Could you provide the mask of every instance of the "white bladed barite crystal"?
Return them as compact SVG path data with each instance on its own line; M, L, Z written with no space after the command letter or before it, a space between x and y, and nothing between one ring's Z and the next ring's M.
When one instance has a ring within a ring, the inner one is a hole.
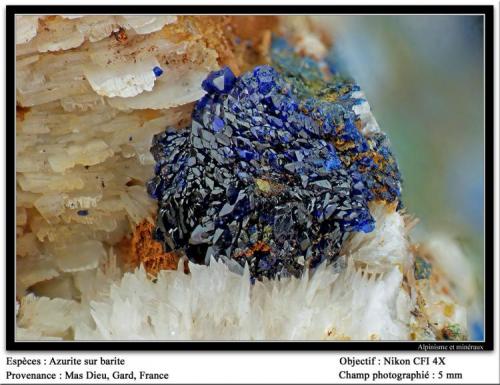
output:
M306 273L302 279L290 278L250 283L248 267L241 274L233 272L221 261L212 260L209 266L189 264L191 274L185 275L182 268L175 271L162 271L154 282L149 279L143 267L125 275L110 275L105 271L90 272L84 280L79 280L78 288L86 299L84 303L72 302L79 315L70 320L77 340L141 340L145 339L218 340L407 340L413 331L422 329L414 315L420 295L428 304L429 317L439 328L451 321L466 329L465 309L447 295L430 286L428 280L421 281L415 290L407 283L413 281L413 267L402 269L402 260L412 261L414 255L407 249L405 230L397 221L383 218L398 213L379 212L377 218L385 223L379 228L387 232L388 239L381 233L374 237L391 245L387 250L389 255L397 249L401 260L391 263L387 258L380 261L374 258L366 264L359 264L367 254L382 255L371 234L357 234L358 241L366 246L350 254L346 267L339 270L323 263L312 275ZM37 321L29 322L23 318L23 332L40 327ZM66 307L52 308L54 315L65 317ZM35 300L21 303L21 308L40 306ZM454 306L452 315L447 317L442 306ZM419 339L435 339L434 335L421 332ZM60 337L61 333L45 333L44 336ZM97 293L93 282L97 282L100 289ZM133 321L124 325L123 317ZM431 238L429 246L436 242ZM29 315L34 310L26 309Z
M178 21L176 16L76 16L23 16L16 19L17 30L16 95L19 112L16 121L16 152L18 228L18 266L18 296L22 297L28 289L39 282L57 279L60 275L95 269L102 261L102 252L131 232L134 224L153 215L155 204L147 195L143 186L150 176L154 162L149 151L153 135L189 117L192 102L202 96L200 82L210 71L217 68L217 53L199 39L179 43L164 37L162 28ZM122 28L126 36L126 42L118 41L116 33ZM157 65L166 72L158 78L153 71ZM178 63L184 55L192 59L187 66ZM160 81L166 91L155 92ZM134 100L144 94L149 94L139 102ZM72 249L60 252L66 244ZM114 99L120 108L113 107ZM193 91L186 89L192 83Z
M145 91L152 91L156 78L152 68L159 66L158 61L153 57L133 64L125 64L109 65L104 67L94 64L87 65L84 70L84 74L88 80L92 88L98 95L110 97L133 97Z
M38 24L38 20L39 16L31 16L25 15L27 16L16 16L15 20L16 24L16 44L21 44L26 43L36 36L37 32Z

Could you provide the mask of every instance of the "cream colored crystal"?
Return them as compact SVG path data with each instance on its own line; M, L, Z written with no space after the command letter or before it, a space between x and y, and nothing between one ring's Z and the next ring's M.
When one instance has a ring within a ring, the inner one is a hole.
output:
M16 16L16 44L21 44L29 42L31 39L35 37L37 33L38 21L39 16Z
M136 33L141 34L145 34L155 32L161 29L164 25L172 23L176 21L177 17L173 15L159 16L153 16L149 15L141 16L135 16L130 15L126 16L118 16L117 18L121 25L122 25L127 29L133 29Z
M131 232L136 224L146 218L152 221L156 204L146 193L145 184L151 176L154 163L150 150L153 135L163 131L165 127L188 123L191 107L190 103L202 96L201 81L210 71L217 68L217 53L199 40L181 40L164 33L164 26L177 22L177 17L168 15L134 16L91 15L21 16L16 18L16 98L18 109L16 122L17 224L18 243L17 296L22 297L27 289L39 283L60 280L60 275L97 269L110 248ZM157 65L165 72L158 78L153 70Z
M141 61L132 65L130 64L118 64L118 65L102 67L93 63L85 66L84 73L92 88L98 95L110 97L133 97L145 91L151 91L154 86L156 78L152 69L159 66L158 61L152 57L147 60Z
M348 241L344 244L342 253L347 253L351 255L354 261L366 265L366 269L382 272L395 266L404 266L407 270L413 261L408 249L409 247L408 240L406 236L404 217L394 208L381 203L372 203L370 207L373 216L375 220L375 227L374 231L367 233L358 232L353 234Z
M149 278L143 268L121 276L112 251L105 259L104 269L81 271L74 277L83 301L78 318L74 318L71 326L76 340L325 340L381 340L436 339L440 329L454 323L465 331L467 323L465 308L427 280L414 281L413 255L408 246L405 223L407 219L384 205L372 205L372 212L380 223L373 233L359 233L352 237L360 247L341 257L332 265L323 264L313 273L307 271L301 279L287 278L251 283L248 267L235 274L224 262L212 260L209 266L189 264L190 274L184 274L181 261L178 271L161 271L154 281ZM39 325L25 322L25 332L36 331ZM21 308L37 306L31 302L21 303ZM447 281L445 276L438 276L444 286ZM429 323L435 324L435 329L428 329ZM422 303L427 304L425 309L421 308ZM385 258L392 255L398 258Z
M140 269L132 274L126 274L118 283L107 288L108 294L90 303L90 312L95 326L74 319L75 340L97 339L140 340L144 339L193 340L321 340L332 339L331 330L355 340L368 339L375 334L381 339L407 339L409 331L408 320L412 303L410 297L401 288L402 273L397 269L376 278L354 268L351 262L342 273L335 273L326 264L319 268L311 278L288 279L259 282L251 286L248 269L241 275L230 272L224 263L212 261L210 266L190 265L191 275L185 275L182 270L161 272L155 283L148 279L144 270ZM29 303L21 305L21 309L35 306Z

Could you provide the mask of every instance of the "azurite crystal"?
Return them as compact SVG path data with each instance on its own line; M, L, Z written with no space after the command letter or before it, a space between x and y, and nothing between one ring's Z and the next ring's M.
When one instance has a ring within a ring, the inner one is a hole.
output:
M352 79L343 77L337 74L325 82L325 75L321 68L327 66L326 62L319 63L311 58L304 58L296 54L293 48L282 38L273 39L271 54L274 65L287 82L291 84L294 93L301 100L300 109L315 119L325 138L334 144L338 154L344 165L355 179L361 178L365 185L363 190L367 200L377 199L389 202L399 201L401 186L401 178L396 161L392 154L387 136L383 132L379 131L363 135L358 127L359 117L355 112L355 107L366 102L362 97L358 96L360 88Z
M183 133L170 129L154 137L152 152L157 163L154 178L148 183L148 191L159 203L156 238L164 243L166 251L182 249L193 262L209 263L211 257L236 260L241 266L248 262L253 278L269 277L300 276L305 266L313 267L325 260L333 261L347 235L352 232L374 230L374 221L367 207L368 201L375 198L393 201L399 196L399 174L382 132L366 139L356 127L356 117L351 107L360 101L350 96L358 89L351 83L328 84L311 58L307 70L303 71L293 66L293 60L276 60L281 73L271 66L260 66L238 78L227 68L212 73L202 84L207 94L195 104L191 128Z

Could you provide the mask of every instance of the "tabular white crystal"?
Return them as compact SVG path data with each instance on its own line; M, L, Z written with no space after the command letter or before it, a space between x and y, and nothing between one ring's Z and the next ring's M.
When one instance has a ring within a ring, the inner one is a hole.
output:
M93 269L101 264L105 251L128 235L137 223L145 219L151 220L155 210L155 203L142 187L150 177L154 162L150 150L153 135L188 118L192 107L188 104L202 96L200 85L203 77L217 66L217 53L202 41L174 41L163 33L163 26L177 22L177 17L168 15L136 16L90 15L66 15L62 16L23 16L16 19L16 100L19 110L16 122L17 222L18 245L17 294L21 298L29 287L39 288L62 275ZM156 66L162 68L164 74L157 78L152 70ZM187 66L180 65L184 56L189 60ZM71 250L61 251L61 245L69 245ZM87 210L86 214L80 216L77 210ZM121 107L116 109L112 104L113 99ZM87 253L77 248L88 248ZM159 83L164 85L155 91ZM135 99L146 94L146 98Z
M306 33L299 39L295 46L296 51L305 53L306 55L311 56L318 60L320 60L324 58L328 52L327 48L325 46L321 41L317 35L310 33Z
M302 279L267 280L251 285L248 268L244 269L242 275L230 271L224 263L212 260L210 266L190 265L190 275L183 274L182 267L176 271L162 271L155 282L150 280L142 268L126 275L116 281L117 276L112 279L101 281L100 291L96 292L88 276L79 283L82 294L90 304L90 313L93 323L74 321L75 339L236 339L241 340L277 339L282 340L325 339L409 339L411 311L415 305L415 300L404 288L403 275L397 263L373 264L372 271L355 266L356 261L363 260L363 255L376 250L379 245L374 243L372 234L360 234L359 244L365 245L352 253L345 269L338 271L331 266L323 265L310 277L307 272ZM410 258L404 239L404 229L399 214L385 210L374 213L381 222L380 229L384 228L390 236L395 238L395 245L386 248L389 252L405 253L401 259ZM373 272L381 266L380 272ZM123 323L125 317L129 322Z
M352 109L356 114L360 116L362 127L361 132L365 135L369 135L373 133L376 133L381 131L379 126L372 112L369 103L365 100L366 97L363 91L356 91L352 93L352 98L361 99L365 99L362 103L354 105Z
M50 299L46 297L41 297L37 298L31 294L24 297L21 301L17 324L19 328L23 328L26 324L30 326L30 332L38 333L52 337L62 337L68 330L78 317L78 311L79 306L76 301L65 300L60 298ZM58 321L54 322L55 318Z
M133 98L114 98L107 101L111 106L120 110L139 109L151 108L152 109L166 109L189 103L200 99L205 93L201 87L201 83L207 76L210 71L204 69L185 67L169 71L168 68L159 80L158 78L156 86L151 92L145 92Z
M106 255L106 252L101 242L92 240L86 240L79 243L67 244L60 246L54 246L51 248L52 254L55 258L55 261L59 269L64 272L72 272L97 268L99 261L103 259Z
M191 275L185 275L182 270L161 272L155 284L148 279L143 269L125 275L116 287L111 285L109 295L98 301L91 302L91 313L95 324L94 328L76 326L75 339L96 339L213 340L295 340L314 339L318 340L347 338L356 339L407 339L409 330L408 321L411 302L409 295L401 289L402 273L396 268L376 278L355 269L352 263L340 274L332 272L331 267L323 266L310 278L257 282L253 287L250 283L248 269L241 275L233 273L222 263L212 261L209 266L190 265Z
M160 65L156 59L152 57L147 60L142 61L132 64L124 64L110 65L103 67L93 64L89 64L85 67L84 72L92 88L98 95L110 97L133 97L145 91L151 91L154 86L156 77L152 69Z
M164 25L168 24L173 23L177 20L177 17L173 15L157 16L150 15L144 16L140 16L131 15L127 16L118 16L117 18L121 25L122 25L127 29L133 29L136 33L141 34L145 34L155 32L161 29Z
M375 230L369 233L354 233L344 245L342 253L349 253L351 257L354 261L366 264L368 269L382 272L395 266L404 266L407 270L412 262L412 257L408 249L409 245L406 236L404 219L400 212L381 203L375 203L370 205L371 213L375 220Z
M15 20L16 26L16 44L21 44L29 42L33 38L37 35L38 20L39 16L16 16Z

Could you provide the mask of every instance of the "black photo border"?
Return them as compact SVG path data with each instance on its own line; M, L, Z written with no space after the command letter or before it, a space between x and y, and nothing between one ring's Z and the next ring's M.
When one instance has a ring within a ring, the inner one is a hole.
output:
M6 295L6 350L11 351L206 351L279 351L289 350L302 351L306 350L325 351L422 351L426 349L433 352L460 351L493 351L494 331L494 161L494 30L493 21L494 7L490 5L440 5L436 6L422 5L354 5L350 6L324 5L273 5L263 6L241 5L167 5L163 6L147 5L73 5L6 5L6 12L6 164ZM484 309L485 323L485 340L480 342L434 341L243 341L74 341L15 341L15 217L16 213L15 194L16 179L15 166L15 116L16 101L15 94L15 44L14 27L16 14L222 14L305 14L315 14L420 15L451 14L468 15L484 15L485 119L485 170L484 202L485 228L485 305Z

